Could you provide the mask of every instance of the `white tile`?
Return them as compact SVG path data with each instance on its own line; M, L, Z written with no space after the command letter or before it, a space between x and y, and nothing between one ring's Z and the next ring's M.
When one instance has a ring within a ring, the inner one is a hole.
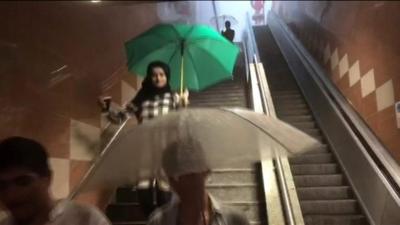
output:
M52 180L51 191L54 197L57 198L64 198L68 196L70 189L69 190L70 180L70 163L68 159L52 158L50 158L49 162L53 172L53 176Z
M332 54L330 58L331 66L331 70L335 69L339 62L338 49L336 48Z
M394 89L393 82L394 81L390 80L388 81L376 89L376 93L377 107L378 111L380 111L384 109L393 105L395 101L394 93Z
M136 92L135 88L134 88L126 82L125 81L121 81L121 101L123 105L124 105L133 99L133 98L136 94Z
M348 56L346 53L340 61L339 64L339 72L340 78L344 76L344 75L349 69L348 60Z
M327 44L324 50L323 56L323 60L325 64L329 61L331 54L331 52L329 44Z
M71 120L70 125L70 132L71 130L70 139L70 158L77 160L84 160L91 161L95 155L99 152L100 140L100 128L75 120Z
M350 87L357 83L360 79L360 73L359 62L358 60L350 67L349 72L349 81Z
M375 90L376 86L375 88L374 70L372 68L371 70L367 72L363 77L362 75L361 82L361 87L362 97L364 97L366 96Z

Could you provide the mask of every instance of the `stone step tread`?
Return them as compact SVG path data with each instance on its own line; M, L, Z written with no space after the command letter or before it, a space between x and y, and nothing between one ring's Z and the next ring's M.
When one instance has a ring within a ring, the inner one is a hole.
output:
M243 188L252 187L256 187L259 185L256 183L237 183L233 184L229 183L224 183L226 184L207 184L207 188Z
M291 122L313 122L315 121L311 115L299 115L301 116L295 115L285 115L287 116L282 115L278 115L278 118L282 120L290 123Z
M348 199L346 200L353 199L354 197L351 188L348 186L330 186L326 187L301 187L296 189L300 201L311 200L343 200Z
M346 215L339 215L341 214L333 215L322 215L318 214L316 215L310 214L306 214L308 215L304 215L304 221L306 225L369 225L369 224L364 216L360 214Z
M282 103L279 102L275 104L275 108L280 110L280 109L284 110L301 109L308 109L308 106L306 104L302 103L292 103L288 102Z
M296 187L314 187L333 186L343 186L345 183L344 176L341 174L327 174L323 175L294 175L294 180Z
M308 153L310 154L305 154L291 158L289 158L289 162L291 165L304 164L316 164L320 163L324 164L329 163L334 163L335 161L335 159L332 153L313 153L315 154Z
M295 175L319 175L334 174L338 174L340 171L339 165L336 163L327 163L323 164L299 164L291 165L291 170L294 176Z
M338 214L351 214L360 213L360 210L356 200L348 199L344 200L304 200L300 201L300 204L303 214L329 214L333 215Z

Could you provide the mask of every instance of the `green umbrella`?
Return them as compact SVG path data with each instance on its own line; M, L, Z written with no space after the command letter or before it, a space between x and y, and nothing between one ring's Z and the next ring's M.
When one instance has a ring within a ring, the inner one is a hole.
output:
M175 90L180 89L181 93L184 87L195 91L199 91L222 80L231 78L233 69L239 52L239 48L223 37L218 32L207 26L201 25L165 24L160 24L151 28L147 31L135 38L125 43L128 60L128 70L144 78L149 63L156 60L163 61L169 65L171 69L170 85Z

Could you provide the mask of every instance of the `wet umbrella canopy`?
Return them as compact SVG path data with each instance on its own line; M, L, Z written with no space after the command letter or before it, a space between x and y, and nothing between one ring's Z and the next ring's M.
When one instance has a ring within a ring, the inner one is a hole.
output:
M239 48L228 41L216 31L207 26L201 25L167 24L158 24L137 37L129 41L125 44L128 60L128 69L134 73L144 77L149 63L156 60L160 60L168 64L171 69L171 74L170 85L175 90L186 88L190 90L199 91L216 83L223 80L232 78L232 72L239 52Z
M86 190L102 186L110 186L115 187L123 184L134 183L141 179L156 177L163 178L162 169L163 152L175 145L175 156L169 157L171 163L179 161L182 165L172 165L173 176L190 172L203 171L204 164L211 169L220 168L245 167L252 163L258 162L263 158L271 158L280 155L295 155L322 147L318 141L299 130L279 120L245 109L191 108L171 113L125 130L115 141L102 160L97 162L97 169L92 172L84 186ZM197 166L189 162L194 162L192 152L199 155L205 163ZM185 164L185 156L188 160Z

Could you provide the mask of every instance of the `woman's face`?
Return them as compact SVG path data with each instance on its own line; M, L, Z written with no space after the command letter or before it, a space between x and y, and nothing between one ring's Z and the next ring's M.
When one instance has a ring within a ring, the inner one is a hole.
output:
M152 70L152 83L155 87L160 88L162 88L166 86L167 84L167 77L164 71L161 67L154 67Z

